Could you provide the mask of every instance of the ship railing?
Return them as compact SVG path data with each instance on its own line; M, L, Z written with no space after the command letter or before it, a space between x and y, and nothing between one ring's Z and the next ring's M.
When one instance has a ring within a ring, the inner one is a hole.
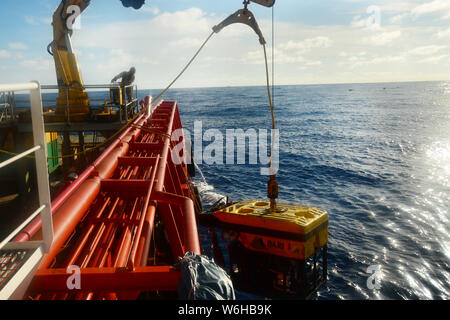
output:
M126 124L135 114L139 113L138 93L138 89L137 85L131 85L123 87L118 84L113 83L111 84L87 85L80 87L72 87L52 85L42 85L40 90L45 91L65 89L67 98L70 89L78 89L91 90L100 89L109 90L109 99L104 98L100 99L90 98L91 103L90 107L93 111L96 108L103 108L107 107L111 109L116 108L119 113L119 121ZM0 94L0 123L4 124L17 121L16 115L20 113L20 109L28 109L28 99L21 96L15 96L13 91ZM63 106L57 106L54 99L42 98L44 109L54 109L63 108L67 109L65 123L71 124L71 116L70 109L83 106L70 105L68 98ZM113 90L117 90L120 93L118 101L114 101ZM133 93L131 99L129 99L127 92L131 88ZM105 106L105 99L107 103Z
M0 163L0 169L1 169L32 154L36 155L35 156L39 202L40 207L25 221L8 236L0 242L0 300L11 299L20 299L24 293L30 282L34 273L44 254L49 252L51 246L53 241L53 224L51 210L51 202L48 171L47 152L46 138L44 128L41 88L39 82L31 82L29 83L0 85L0 93L28 91L30 103L34 143L34 147L18 155ZM25 242L20 243L10 242L22 229L40 214L42 222L42 240Z
M131 117L139 111L138 94L138 87L134 84L122 87L119 83L112 83L110 84L98 84L94 85L72 86L44 85L40 86L42 90L65 90L66 98L66 104L63 106L50 105L45 105L46 108L66 108L66 122L71 123L70 114L70 108L81 106L70 105L68 97L69 97L69 90L73 89L86 90L109 90L109 103L105 104L104 105L105 99L99 99L89 98L90 102L104 102L96 107L104 107L117 108L119 112L119 119L121 123L127 123ZM132 91L132 97L128 97L127 92L130 88ZM114 92L116 89L119 94L116 100L114 97ZM54 102L54 100L44 100L44 102ZM96 105L91 104L90 106L92 110Z
M15 120L14 103L15 99L14 98L14 92L4 92L0 93L0 123L2 123L11 122Z
M123 122L128 122L132 115L136 114L141 110L138 110L139 105L138 102L138 90L137 85L129 85L124 87L122 91L122 92L124 104L124 113L125 119L122 118L122 111L120 114L120 121ZM132 94L130 100L127 93L127 89L131 89L133 94ZM133 96L134 93L134 98Z

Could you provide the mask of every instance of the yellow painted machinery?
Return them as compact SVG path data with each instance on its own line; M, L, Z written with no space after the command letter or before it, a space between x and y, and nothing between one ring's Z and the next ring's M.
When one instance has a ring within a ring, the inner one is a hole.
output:
M80 14L89 6L89 1L75 0L70 1L62 1L53 16L53 35L54 39L51 45L52 52L54 59L57 77L57 81L59 88L57 102L56 116L61 115L65 118L66 109L59 107L68 105L70 106L71 118L87 116L90 115L89 98L83 86L84 85L79 68L76 55L73 51L71 42L72 28L69 19L74 14L71 9L75 6L79 8L75 14Z
M221 229L222 238L228 241L229 270L236 287L248 292L252 292L272 297L294 297L307 298L326 282L327 270L328 214L322 209L282 204L276 204L276 210L272 211L270 207L270 202L258 201L244 201L216 209L209 213L200 215L200 223L210 228L215 259L225 265L225 261L219 250L215 228Z
M67 113L70 112L70 118L72 122L84 121L91 115L90 100L85 88L83 80L80 71L76 55L72 47L71 36L72 35L76 20L81 14L90 4L91 0L63 0L53 15L53 40L48 49L49 52L54 58L58 87L58 95L56 103L56 110L54 114L45 116L50 121L64 121L67 117ZM141 8L146 0L121 0L125 7Z

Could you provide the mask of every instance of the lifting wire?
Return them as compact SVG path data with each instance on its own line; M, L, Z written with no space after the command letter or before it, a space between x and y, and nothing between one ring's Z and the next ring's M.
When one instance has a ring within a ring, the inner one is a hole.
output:
M272 6L272 100L274 106L275 104L275 19L274 6Z
M155 105L159 100L185 72L197 57L215 33L219 33L223 28L231 24L238 23L244 23L251 27L257 34L260 42L263 47L266 72L266 82L268 98L271 112L273 133L272 137L270 154L269 169L270 177L268 183L267 193L270 200L270 211L273 212L276 210L276 200L278 197L278 183L276 179L276 175L273 171L273 155L274 143L276 135L276 128L273 99L274 93L274 56L275 52L274 45L274 7L272 7L272 94L271 90L268 62L266 47L266 42L262 33L251 11L247 9L249 1L244 1L244 9L239 10L230 16L221 23L213 28L213 32L207 38L187 64L171 83L154 98ZM110 137L98 145L70 155L63 155L56 157L48 157L48 159L63 159L82 155L97 149L107 144L116 137L134 122L145 110L138 114L131 119L121 128ZM0 153L15 156L18 154L0 149ZM26 158L34 158L32 155ZM159 132L152 132L158 135Z
M196 58L214 34L215 32L213 31L204 42L192 58L188 63L173 81L160 93L154 98L154 101L158 102L158 101L172 86L184 73Z
M268 183L268 196L270 200L270 211L275 213L276 209L276 202L275 202L279 195L278 191L278 184L275 173L273 173L272 167L274 142L276 137L276 130L274 109L275 89L275 29L274 6L272 6L272 96L270 96L270 87L267 62L267 57L265 45L264 46L265 62L266 66L267 80L267 84L269 95L269 102L271 110L273 128L273 132L271 144L271 150L269 166L270 173L270 177Z

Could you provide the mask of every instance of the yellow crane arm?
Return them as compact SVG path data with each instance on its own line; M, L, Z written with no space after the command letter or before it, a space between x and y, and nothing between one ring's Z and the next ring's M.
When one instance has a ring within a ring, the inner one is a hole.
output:
M51 44L51 53L54 57L59 93L57 100L57 106L71 106L71 113L80 114L90 114L89 102L89 98L86 92L83 88L83 82L75 53L73 51L71 40L71 36L73 32L75 19L90 5L91 0L62 0L53 16L53 41ZM125 7L132 7L139 10L145 2L145 0L121 0ZM64 113L66 109L58 108L57 113Z
M71 106L71 113L89 114L90 112L88 95L83 88L83 83L76 56L73 51L71 41L71 37L73 30L73 23L76 16L82 13L89 5L91 1L77 0L63 0L53 15L53 41L51 44L52 52L54 59L57 78L57 82L59 87L59 94L57 100L57 106ZM65 112L65 109L57 108L57 114Z
M70 107L70 114L75 114L86 115L90 114L90 106L88 94L83 87L83 83L76 56L73 50L71 42L71 36L73 32L75 19L90 5L91 0L62 0L53 16L53 41L49 46L54 59L59 90L59 94L57 100L57 106L66 106ZM144 4L146 0L121 0L124 7L132 7L139 10ZM252 2L268 7L274 6L275 0L244 0L245 8ZM67 111L66 108L57 108L56 114L63 115Z

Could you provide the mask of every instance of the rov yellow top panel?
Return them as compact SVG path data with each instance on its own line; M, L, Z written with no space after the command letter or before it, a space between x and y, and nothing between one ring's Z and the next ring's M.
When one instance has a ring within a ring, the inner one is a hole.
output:
M316 208L283 204L277 204L277 209L275 213L270 212L270 203L262 201L255 201L246 201L235 204L221 210L220 211L221 213L230 214L236 217L245 217L260 218L266 222L270 222L268 224L264 223L266 226L271 225L276 225L276 222L293 226L298 231L304 234L308 234L328 220L328 215L326 211Z

